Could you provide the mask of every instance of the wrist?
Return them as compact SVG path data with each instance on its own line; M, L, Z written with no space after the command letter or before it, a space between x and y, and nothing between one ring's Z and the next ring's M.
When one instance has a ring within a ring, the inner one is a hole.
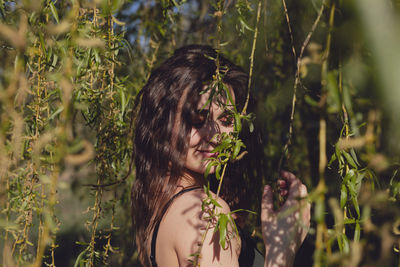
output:
M265 262L264 267L288 267L293 266L295 256L295 252L289 248L284 248L279 246L267 245L265 247Z

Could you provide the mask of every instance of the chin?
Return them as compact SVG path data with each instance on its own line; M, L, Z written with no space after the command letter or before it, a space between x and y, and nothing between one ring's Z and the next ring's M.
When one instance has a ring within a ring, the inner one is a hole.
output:
M206 171L206 166L202 166L197 168L190 167L186 167L187 171L191 172L189 173L194 173L202 175L204 175ZM212 168L211 166L211 170L210 168L209 174L214 174L216 169L216 168L214 165Z

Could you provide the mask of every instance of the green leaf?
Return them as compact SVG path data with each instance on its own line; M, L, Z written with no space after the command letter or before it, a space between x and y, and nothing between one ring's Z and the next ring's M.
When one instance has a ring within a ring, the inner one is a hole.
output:
M354 179L352 179L355 175L355 173L353 169L350 169L345 176L343 180L343 183L347 183L349 181Z
M355 182L357 194L359 193L362 183L362 181L365 177L366 173L364 172L360 172L356 177Z
M226 248L227 230L228 218L226 214L221 213L220 215L219 213L218 228L220 236L219 242L222 248L224 249Z
M212 167L217 165L219 163L215 161L212 161L208 163L206 169L205 174L204 172L204 177L207 178L209 174Z
M361 231L359 222L357 222L356 225L354 235L354 240L355 242L359 242L360 238L360 231Z
M357 166L361 166L359 162L358 161L357 156L353 147L352 149L351 147L350 152L350 153L352 157L357 165Z
M352 197L352 201L357 214L357 217L359 220L360 216L360 210L357 197Z
M323 200L319 199L316 201L315 210L315 219L317 223L323 222L324 220L324 215L325 209Z
M338 244L339 248L340 251L343 252L343 246L344 248L343 239L341 235L339 235L337 239Z
M337 157L335 153L333 154L332 154L331 158L328 164L328 166L329 168L331 164L335 161L336 161Z
M232 217L231 214L233 213L231 212L229 213L228 214L229 222L233 227L237 235L239 235L239 234L235 221Z
M216 168L215 175L216 175L216 179L219 180L220 180L221 176L220 177L221 168L221 164L218 164Z
M355 185L350 181L349 180L346 184L349 190L349 192L352 198L356 198L357 197L357 193Z
M210 183L208 181L207 186L205 185L203 186L204 190L208 197L211 197L210 187Z
M332 71L328 73L327 80L327 85L326 87L328 91L327 101L328 105L328 112L332 113L336 113L340 111L341 103L340 93L339 90L337 82L337 73L336 71Z
M52 13L53 16L58 24L59 24L59 18L57 10L54 5L53 1L50 1L50 9Z
M41 49L46 58L47 58L47 54L44 40L43 33L41 32L39 32L39 37Z
M213 57L206 54L202 55L206 58L211 60L214 61L217 59ZM209 90L204 90L199 93L202 94L203 94L207 92Z
M49 121L53 120L54 118L64 110L64 106L61 106L52 114L51 115L49 118Z
M212 153L219 152L227 148L231 144L232 140L231 138L227 138L223 139L219 145L211 151Z
M240 151L241 147L241 142L242 141L238 140L235 145L232 157L233 159L237 159L236 158L238 155Z
M52 71L56 65L58 61L58 57L55 53L53 56L53 60L50 67L49 66L49 71Z
M78 256L74 264L74 267L78 267L79 263L80 264L83 257L88 250L89 250L90 246L89 246L85 248L86 249L82 251Z
M348 218L344 220L343 223L346 224L353 224L357 221L356 220L352 218Z
M235 113L234 116L235 114L235 132L237 132L237 133L241 132L242 127L241 122L241 118L239 113Z
M240 24L242 25L242 28L246 28L248 30L254 32L254 30L245 22L243 18L239 17Z
M100 57L98 49L94 48L93 50L95 58L95 62L98 64L101 64L101 57Z
M349 153L345 151L342 151L342 153L345 157L347 161L353 168L358 169L358 166L357 165Z
M233 106L235 112L237 111L236 108L236 106L230 91L229 87L227 86L223 83L222 84L223 88L229 100L229 103L228 104Z
M249 122L249 130L251 134L254 130L254 124L251 122Z
M344 254L348 254L350 250L349 242L347 236L344 234L342 234L341 237L342 237L343 247L343 252Z
M311 97L310 96L306 94L304 98L305 102L311 106L316 107L320 106L319 105L319 103Z
M216 199L215 201L215 199L211 197L210 200L210 201L213 205L217 207L222 208L222 207L217 201Z
M342 152L336 145L335 148L335 154L339 164L339 169L343 168L342 167L343 159L342 161L341 152Z
M347 110L350 111L352 111L352 104L353 100L351 98L349 88L347 84L344 84L343 87L343 101Z
M243 211L256 215L257 215L257 213L253 211L246 209L237 209L232 211L229 213L231 214L238 212Z
M346 206L347 200L347 194L348 196L347 188L345 184L342 184L341 188L340 203L341 208L344 208L345 204Z

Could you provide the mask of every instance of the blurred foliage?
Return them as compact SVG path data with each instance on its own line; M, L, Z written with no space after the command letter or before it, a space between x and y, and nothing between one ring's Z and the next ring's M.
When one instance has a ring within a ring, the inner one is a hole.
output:
M211 44L249 71L258 2L250 0L223 1L222 13L213 1L190 0L134 1L112 0L76 0L8 1L0 0L0 47L0 259L3 266L41 265L58 266L138 266L131 226L129 193L134 178L131 172L132 122L136 95L147 79L151 70L170 55L175 48L192 43ZM248 108L256 114L255 126L261 131L264 141L266 182L276 175L282 152L287 158L287 167L307 184L313 206L312 230L298 254L295 266L338 266L399 266L400 208L400 155L398 115L400 111L400 79L399 28L400 1L396 0L375 1L347 0L304 0L300 1L262 1L252 78L252 94L257 104ZM249 222L249 227L258 229L256 217ZM296 93L294 111L292 105L294 88Z

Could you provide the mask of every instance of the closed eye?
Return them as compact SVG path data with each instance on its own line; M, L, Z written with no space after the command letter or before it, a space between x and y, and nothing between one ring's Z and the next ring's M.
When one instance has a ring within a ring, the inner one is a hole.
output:
M192 126L195 128L199 129L203 127L207 119L209 112L208 110L202 109L203 110L198 110L194 116L193 115L192 122Z
M234 122L234 118L232 114L227 112L224 112L218 119L224 127L229 127L233 126Z

